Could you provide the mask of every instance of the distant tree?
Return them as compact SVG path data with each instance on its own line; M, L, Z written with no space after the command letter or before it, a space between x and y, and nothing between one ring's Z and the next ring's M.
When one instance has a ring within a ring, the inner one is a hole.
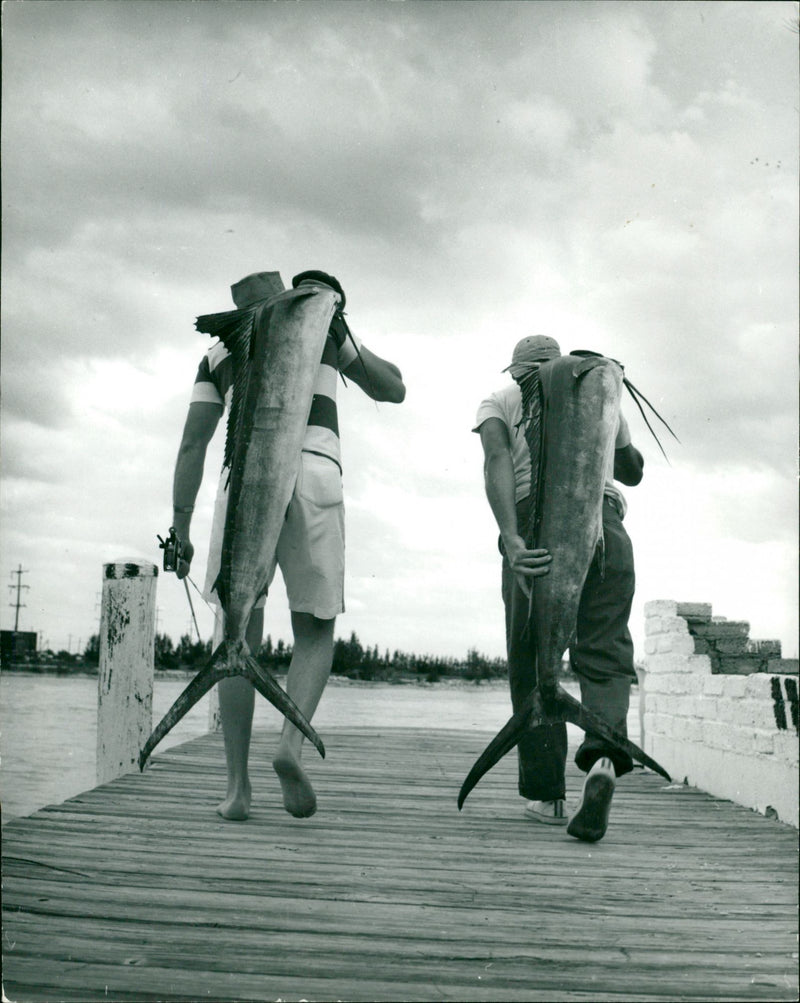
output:
M338 674L361 677L361 671L364 661L364 650L354 631L347 642L337 639L334 645L332 672Z
M99 634L93 634L89 639L84 651L83 657L85 662L92 665L99 665Z
M168 635L162 634L156 634L154 641L154 662L156 668L169 669L177 668L179 664L172 640Z
M270 635L265 639L255 656L259 664L270 671L286 671L291 661L293 651L293 647L287 644L280 638L274 646Z
M202 665L209 657L211 653L211 641L192 641L190 634L183 634L175 650L175 658L179 665L193 668Z
M480 653L474 647L468 651L463 671L464 677L479 683L484 680L501 677L506 674L506 661L499 658L491 659Z

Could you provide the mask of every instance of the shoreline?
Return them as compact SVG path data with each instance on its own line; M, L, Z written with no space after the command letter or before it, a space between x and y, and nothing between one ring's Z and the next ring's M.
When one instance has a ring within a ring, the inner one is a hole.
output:
M508 682L505 677L498 677L470 679L459 676L441 676L433 681L420 674L409 673L390 677L367 679L338 674L331 674L325 686L366 688L379 686L396 687L414 687L428 689L444 689L507 688ZM33 678L59 678L96 679L99 671L88 668L78 668L62 671L16 667L6 667L2 671L14 676ZM154 681L189 682L197 673L189 669L157 669L154 673ZM559 679L562 684L578 684L577 678L567 674ZM278 681L285 683L286 672L272 673ZM637 681L632 681L632 688L638 688Z

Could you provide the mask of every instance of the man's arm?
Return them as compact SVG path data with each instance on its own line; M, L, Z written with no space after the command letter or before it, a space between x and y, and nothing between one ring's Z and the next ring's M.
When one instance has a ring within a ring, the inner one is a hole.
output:
M636 486L642 481L644 461L640 452L632 445L630 433L627 422L621 413L615 445L614 464L613 475L615 479L628 486Z
M393 364L379 357L361 344L357 357L343 370L343 375L358 385L368 396L377 401L400 403L404 400L406 391L400 370Z
M551 557L545 549L528 550L518 531L515 494L515 476L507 427L500 418L492 417L483 420L479 430L484 453L484 476L486 495L498 526L506 556L522 591L529 597L531 590L530 579L548 573Z
M183 544L183 554L177 570L177 577L182 579L188 574L194 550L190 540L190 527L193 507L201 484L207 448L212 438L224 409L220 404L202 402L192 402L189 407L176 462L173 483L173 524L177 536Z

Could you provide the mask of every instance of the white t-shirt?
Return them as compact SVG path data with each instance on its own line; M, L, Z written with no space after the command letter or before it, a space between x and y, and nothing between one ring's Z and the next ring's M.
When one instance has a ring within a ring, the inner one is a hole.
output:
M481 425L490 417L498 418L507 426L515 477L515 500L519 502L530 494L531 486L531 464L529 451L522 425L522 397L518 384L512 383L484 399L478 407L474 432L479 432ZM605 494L618 503L621 516L624 517L627 507L624 496L613 480L613 453L606 473Z

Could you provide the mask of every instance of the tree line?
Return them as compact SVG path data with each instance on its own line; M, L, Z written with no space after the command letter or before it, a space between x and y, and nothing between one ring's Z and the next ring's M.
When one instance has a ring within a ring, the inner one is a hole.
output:
M504 658L486 656L473 648L468 649L465 659L386 650L382 654L378 646L364 646L354 631L347 640L338 637L334 643L332 674L354 679L386 681L401 678L418 678L432 683L443 678L459 678L477 682L507 677L507 664ZM154 647L155 667L162 670L198 670L212 654L211 641L193 640L187 633L175 644L167 634L156 634ZM293 646L279 639L275 643L268 634L255 657L262 666L275 674L287 671L292 656ZM99 663L99 635L92 635L82 656L85 662L92 665Z
M334 643L332 674L358 680L393 681L404 679L418 679L433 683L444 678L462 679L476 682L507 678L507 663L505 658L487 656L471 647L463 659L385 649L382 654L378 646L364 646L354 631L348 639L337 638ZM183 634L176 645L169 635L156 633L154 641L154 663L157 670L198 671L212 655L212 641L193 640L189 634ZM77 672L99 665L99 634L90 636L83 653L41 651L32 656L17 661L13 667L23 668L28 664L37 671ZM294 648L280 639L274 642L268 634L255 656L259 664L276 675L287 672ZM561 663L561 677L573 678L568 660Z

